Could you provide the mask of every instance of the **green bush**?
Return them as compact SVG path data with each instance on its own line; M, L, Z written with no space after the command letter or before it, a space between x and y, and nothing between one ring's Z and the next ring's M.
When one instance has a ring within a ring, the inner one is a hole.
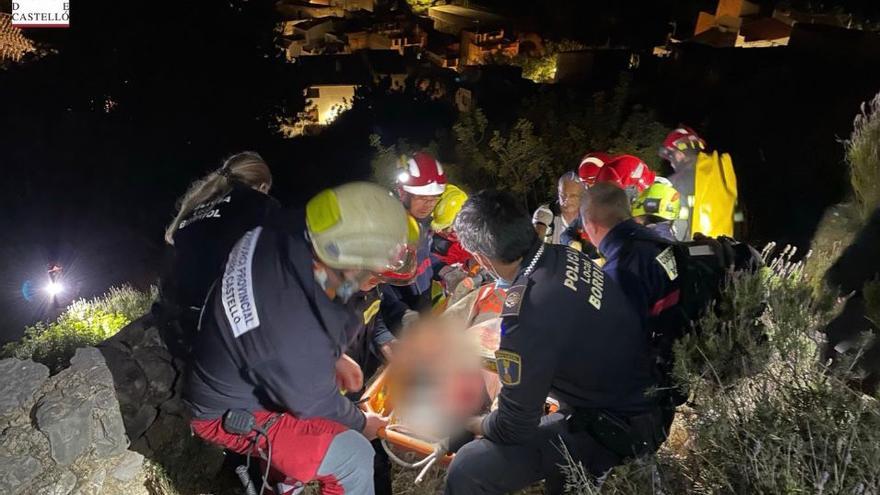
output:
M860 211L863 220L867 219L880 204L880 93L869 102L863 104L861 111L855 118L853 132L849 140L844 143L846 148L846 157L850 167L850 178L856 204Z
M121 287L113 287L104 296L90 300L80 299L70 304L56 321L48 323L39 322L26 328L22 339L4 346L2 354L6 357L15 357L19 359L30 359L48 366L53 374L65 368L77 348L96 344L115 334L126 325L149 311L151 305L158 295L155 286L144 293L126 285Z

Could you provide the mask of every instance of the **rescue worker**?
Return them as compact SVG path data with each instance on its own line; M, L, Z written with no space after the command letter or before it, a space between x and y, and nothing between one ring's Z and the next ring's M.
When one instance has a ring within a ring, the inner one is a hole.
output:
M169 348L176 353L183 353L197 325L199 313L211 285L221 275L229 251L244 233L264 223L280 205L268 195L272 185L271 171L265 161L256 152L241 152L227 159L221 167L191 185L179 202L179 210L165 232L165 240L171 248L170 261L164 271L161 286L161 310L164 318L174 320L178 325L162 325Z
M655 173L648 167L646 163L636 156L630 155L622 155L615 158L610 162L601 168L596 178L596 182L610 182L625 190L630 201L634 201L640 193L649 187L654 181L656 177Z
M608 153L600 152L591 152L584 156L581 161L578 168L578 175L581 181L586 187L590 187L596 183L601 170L604 165L613 161L614 157Z
M662 177L657 177L652 185L642 192L632 206L632 215L636 221L653 231L661 237L670 241L676 241L674 221L679 218L681 205L679 194L667 179Z
M461 245L453 227L453 223L463 205L468 200L468 195L456 186L448 184L434 211L431 226L434 233L431 252L435 276L440 282L445 300L453 303L467 291L479 287L482 282L481 270L473 258ZM457 297L452 297L461 283L465 283ZM433 307L437 307L436 300Z
M267 437L271 440L271 466L289 488L317 479L326 493L373 493L373 451L369 442L388 421L379 415L361 412L353 402L340 394L340 390L359 390L364 378L356 363L344 354L347 343L362 325L346 305L372 273L399 268L407 240L407 216L399 201L382 187L366 183L352 183L323 191L309 201L304 212L298 211L274 227L258 227L247 232L230 252L226 268L207 299L184 389L184 399L192 411L192 431L202 439L247 456L269 449ZM242 410L251 414L268 435L238 434L228 429L223 419L240 415Z
M658 233L634 221L631 214L629 200L624 191L610 183L598 183L588 191L581 209L586 233L598 247L606 262L602 267L603 272L620 287L649 332L649 317L656 315L670 302L666 298L677 289L673 283L676 273L674 256L670 247L670 241L665 241Z
M675 229L679 240L688 241L698 232L710 237L726 236L734 238L734 223L739 217L735 211L737 198L737 180L730 155L726 153L708 152L705 141L692 129L686 126L681 126L668 134L660 148L658 153L661 158L668 160L675 172L668 179L685 200L681 208L681 216L675 223Z
M464 247L499 280L510 286L504 303L500 347L495 356L502 387L496 411L469 421L468 429L479 438L459 449L449 469L445 493L510 493L545 478L550 492L562 492L564 478L558 467L566 462L560 452L560 439L576 461L581 463L591 474L599 476L628 457L653 453L666 438L659 409L647 392L654 384L647 340L638 319L615 282L604 276L600 268L583 254L563 246L541 243L517 200L505 192L485 191L471 196L454 224ZM544 417L544 405L549 393L561 402L561 411Z
M431 289L433 274L430 257L431 245L433 234L431 229L432 213L446 187L447 179L441 163L428 153L418 151L407 159L405 168L398 176L398 193L401 201L411 216L418 220L421 236L417 252L417 276L413 284L406 287L383 286L384 297L382 307L386 322L394 332L398 332L421 313L431 309Z

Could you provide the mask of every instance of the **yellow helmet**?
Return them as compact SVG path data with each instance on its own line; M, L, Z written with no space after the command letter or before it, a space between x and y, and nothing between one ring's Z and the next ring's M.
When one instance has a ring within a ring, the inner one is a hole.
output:
M659 179L642 192L634 203L632 210L632 215L636 217L649 215L658 217L668 220L675 220L679 219L681 207L680 196L677 190L665 179L661 181Z
M459 188L451 184L447 184L445 189L433 212L433 216L431 226L434 231L441 231L450 227L468 198L467 194Z
M379 272L399 268L405 256L410 229L408 216L400 201L393 196L391 192L375 184L364 182L354 182L322 191L306 204L306 222L312 245L317 257L329 267L340 270L355 269Z

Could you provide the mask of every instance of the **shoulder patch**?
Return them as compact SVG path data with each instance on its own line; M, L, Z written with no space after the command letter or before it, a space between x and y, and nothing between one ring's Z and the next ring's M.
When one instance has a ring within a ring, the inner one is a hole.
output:
M518 386L521 380L522 366L522 357L517 353L504 350L499 350L495 352L497 372L501 381L504 386Z
M516 285L509 288L505 298L500 316L502 317L517 316L520 311L526 289L526 284Z
M381 299L377 299L364 311L363 316L364 324L369 326L369 324L379 311L381 304Z
M678 269L675 258L673 246L669 246L660 253L655 259L659 263L666 273L670 280L676 280L678 277Z

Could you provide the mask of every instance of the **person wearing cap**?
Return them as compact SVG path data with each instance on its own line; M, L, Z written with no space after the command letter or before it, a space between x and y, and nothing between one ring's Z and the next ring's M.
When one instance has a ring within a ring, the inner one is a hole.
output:
M658 177L653 184L642 192L632 206L632 215L635 221L652 230L661 237L670 241L676 241L674 222L679 218L681 206L680 201L680 195L666 178Z
M228 430L223 417L249 412L271 441L271 468L288 490L315 479L326 493L373 494L373 450L369 442L387 422L386 418L362 411L340 391L361 389L364 377L356 363L344 353L354 334L363 327L363 319L346 306L375 273L400 268L405 255L408 233L406 212L398 200L388 191L376 185L356 182L325 190L309 200L304 211L294 211L271 226L257 227L244 234L229 254L225 269L207 298L182 395L192 414L191 430L202 439L243 455L256 455L270 447L265 436Z
M425 152L417 152L408 157L397 178L397 189L400 200L408 212L419 223L420 235L417 252L417 275L413 283L405 287L390 286L386 285L382 286L383 296L382 310L387 324L396 333L413 321L422 313L429 311L432 305L431 288L434 274L430 257L433 234L431 226L433 212L446 188L447 180L442 164L430 154Z
M705 141L690 127L682 125L668 134L658 151L658 155L669 162L675 172L668 177L674 188L680 193L683 200L680 216L675 222L675 230L679 240L687 241L692 239L695 232L710 237L726 236L734 238L734 222L739 220L739 214L735 211L738 194L736 174L729 154L716 151L709 152Z

